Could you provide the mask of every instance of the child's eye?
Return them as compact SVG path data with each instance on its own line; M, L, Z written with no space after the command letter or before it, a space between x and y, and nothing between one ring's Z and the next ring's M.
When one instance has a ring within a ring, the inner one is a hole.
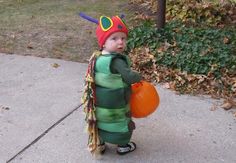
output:
M112 40L116 40L117 38L116 37L112 37Z
M122 40L126 40L126 37L122 37Z

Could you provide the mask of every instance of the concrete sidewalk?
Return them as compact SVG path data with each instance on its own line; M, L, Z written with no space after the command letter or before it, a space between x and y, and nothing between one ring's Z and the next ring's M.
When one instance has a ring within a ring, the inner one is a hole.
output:
M236 163L236 120L230 111L225 111L219 108L214 111L210 111L219 101L204 97L196 97L185 95L177 95L173 92L158 86L156 87L159 93L161 99L161 103L157 111L147 118L141 119L134 119L137 127L133 135L133 139L137 144L138 147L136 151L124 156L117 156L115 146L109 144L108 149L103 157L99 160L94 160L86 149L87 139L87 135L84 131L84 117L80 100L83 88L83 80L87 65L79 63L53 59L24 56L0 54L0 163L10 162L19 163L77 163L98 162L149 163L216 163L220 162L231 163Z

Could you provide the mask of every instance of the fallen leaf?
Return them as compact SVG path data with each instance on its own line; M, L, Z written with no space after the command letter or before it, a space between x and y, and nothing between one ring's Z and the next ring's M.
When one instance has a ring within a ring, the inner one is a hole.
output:
M169 89L171 88L170 83L164 83L163 86L164 88Z
M51 67L58 68L60 65L56 63L55 63L51 65L53 66Z
M222 108L226 110L230 110L232 107L233 106L232 103L228 102L226 102L222 105L221 106Z
M234 114L235 118L236 116L236 111Z
M233 83L231 90L235 92L236 92L236 81L234 81L234 85Z
M228 44L230 42L229 39L230 38L224 37L223 42L224 44Z
M217 105L215 104L214 103L210 110L211 111L215 111L217 109Z
M31 43L28 43L27 48L29 49L33 49L33 47Z
M158 48L157 51L159 53L161 53L165 51L165 48L162 46Z

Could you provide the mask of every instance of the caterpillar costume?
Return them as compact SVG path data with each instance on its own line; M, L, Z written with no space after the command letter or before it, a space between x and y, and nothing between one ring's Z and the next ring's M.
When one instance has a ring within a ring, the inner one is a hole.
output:
M130 71L124 72L129 74L125 78L113 68L113 62L116 60L122 60L122 62L126 64L125 66L129 67L129 62L126 56L120 54L114 53L102 55L100 51L95 51L91 57L89 62L85 80L85 88L84 93L82 98L82 102L84 105L84 111L86 114L87 129L89 136L88 145L89 149L92 154L99 150L98 146L103 142L108 142L114 144L124 145L130 142L131 136L133 131L135 127L134 123L131 119L130 109L129 105L131 90L130 85L133 83L138 82L142 79L137 73ZM122 17L117 16L110 18L104 16L100 17L99 23L97 20L90 17L80 12L80 16L88 20L98 24L96 32L98 43L101 49L106 40L112 33L117 32L123 32L128 36L128 31L125 25L122 20ZM120 66L123 67L124 65Z

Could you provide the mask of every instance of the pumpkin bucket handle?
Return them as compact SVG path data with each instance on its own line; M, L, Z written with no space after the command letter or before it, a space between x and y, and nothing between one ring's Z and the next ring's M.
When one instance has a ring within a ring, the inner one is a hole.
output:
M132 92L138 92L141 88L143 85L143 81L142 81L132 84Z

